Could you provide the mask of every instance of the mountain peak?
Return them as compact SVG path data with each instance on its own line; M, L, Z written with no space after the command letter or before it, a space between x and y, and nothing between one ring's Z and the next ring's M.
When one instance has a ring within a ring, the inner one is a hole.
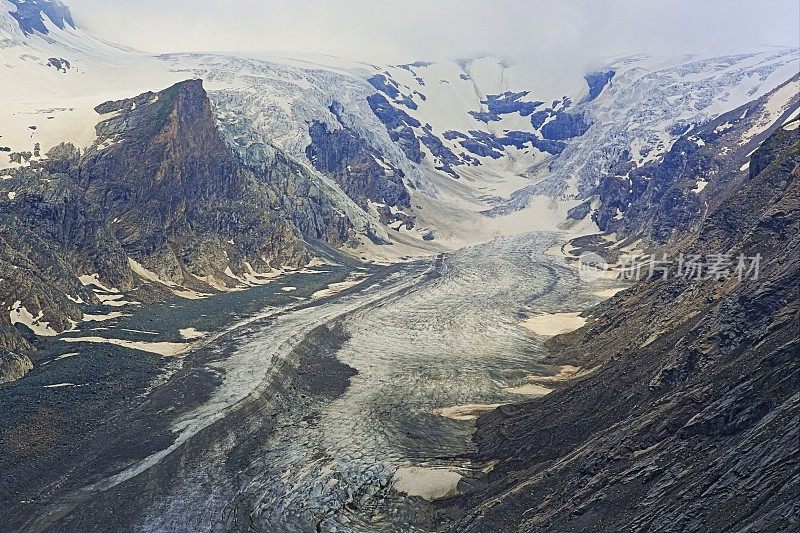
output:
M75 25L69 7L60 0L6 0L17 9L9 10L10 16L14 18L25 35L31 35L35 33L49 34L46 19L58 28L64 29L68 26L74 29Z

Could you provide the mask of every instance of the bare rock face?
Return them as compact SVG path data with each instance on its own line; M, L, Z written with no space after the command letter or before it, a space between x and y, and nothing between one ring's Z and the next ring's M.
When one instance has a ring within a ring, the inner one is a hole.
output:
M0 349L0 384L14 381L22 377L34 367L26 354L19 354Z
M83 158L81 180L119 242L131 257L156 260L155 271L178 283L184 282L204 252L196 243L214 241L233 258L233 270L243 271L245 261L256 269L269 269L270 264L301 264L306 256L299 237L278 204L277 195L268 185L233 156L222 140L215 125L210 102L199 80L190 80L156 94L149 93L130 100L103 104L97 108L111 117L98 125L99 139ZM169 263L178 268L167 271Z
M190 80L156 93L146 93L135 98L101 104L96 110L106 117L97 127L98 139L83 155L71 145L56 146L45 160L15 171L0 183L0 286L2 349L0 379L19 377L29 365L19 354L31 348L8 318L17 301L33 316L41 312L53 332L64 331L83 316L77 302L98 303L93 293L78 280L79 276L97 274L104 284L127 291L141 281L129 267L131 258L169 282L210 291L214 289L201 280L213 278L223 284L236 284L228 273L263 272L279 266L302 266L308 259L302 236L279 199L272 181L244 165L224 144L216 127L210 103L200 80Z
M443 505L449 517L456 517L455 531L699 531L706 530L767 531L796 530L800 521L797 433L800 422L800 350L796 321L800 310L800 130L777 128L750 158L752 171L741 182L736 165L735 176L724 175L726 143L708 143L705 160L723 162L705 168L718 171L720 198L704 217L684 229L670 253L761 256L759 277L690 280L673 277L643 281L600 306L586 328L550 340L550 364L579 366L589 371L547 396L522 404L503 407L479 420L475 441L479 450L474 460L495 464L486 487Z
M286 214L289 220L306 239L322 241L334 246L339 246L346 243L355 237L356 232L350 218L338 208L328 195L330 191L323 190L318 181L313 178L307 170L280 150L267 143L252 143L242 156L248 168L272 190L276 192L278 205Z
M58 28L75 27L69 7L59 0L9 0L17 9L10 14L16 20L23 32L27 35L37 32L43 34L48 34L49 32L45 23L45 18Z
M312 142L305 152L317 170L333 178L346 194L366 211L368 200L393 207L410 207L410 196L403 183L403 172L390 166L377 151L373 149L351 129L346 126L340 117L340 105L335 102L331 107L331 111L339 120L340 129L330 132L324 123L314 122L308 127Z

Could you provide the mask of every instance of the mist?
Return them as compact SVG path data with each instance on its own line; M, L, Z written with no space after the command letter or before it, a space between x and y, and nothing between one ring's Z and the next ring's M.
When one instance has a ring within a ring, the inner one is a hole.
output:
M796 0L749 1L737 0L671 0L653 1L631 0L492 0L333 0L228 0L67 0L78 24L106 39L150 52L207 51L257 51L321 53L365 61L393 63L424 59L437 60L491 54L522 62L530 58L586 64L623 54L644 53L661 56L689 53L702 55L746 52L764 46L797 46L800 41L800 7Z

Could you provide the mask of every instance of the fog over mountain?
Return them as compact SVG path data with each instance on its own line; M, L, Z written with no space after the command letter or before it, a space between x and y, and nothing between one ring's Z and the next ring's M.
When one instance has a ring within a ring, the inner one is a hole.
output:
M278 0L255 1L163 0L79 0L69 3L78 21L103 37L147 51L269 50L303 52L317 52L377 62L399 62L417 59L454 59L465 54L476 55L488 53L522 61L534 51L556 61L578 61L585 64L634 50L661 55L673 55L684 52L711 54L739 52L766 45L796 46L800 39L797 21L800 17L798 3L792 0L768 0L763 2L716 0L698 2L679 0L666 2L626 0L564 2L552 0L496 0L488 10L486 2L475 0L414 0L342 1Z

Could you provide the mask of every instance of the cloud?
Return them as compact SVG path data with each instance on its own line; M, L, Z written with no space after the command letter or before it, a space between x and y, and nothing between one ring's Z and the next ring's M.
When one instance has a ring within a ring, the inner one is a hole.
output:
M70 0L77 22L107 39L148 51L271 51L316 52L375 62L403 62L418 59L444 59L490 53L519 61L545 57L553 61L589 63L620 54L649 53L657 55L738 53L764 45L798 46L800 9L796 0L648 0L334 0L227 0Z

